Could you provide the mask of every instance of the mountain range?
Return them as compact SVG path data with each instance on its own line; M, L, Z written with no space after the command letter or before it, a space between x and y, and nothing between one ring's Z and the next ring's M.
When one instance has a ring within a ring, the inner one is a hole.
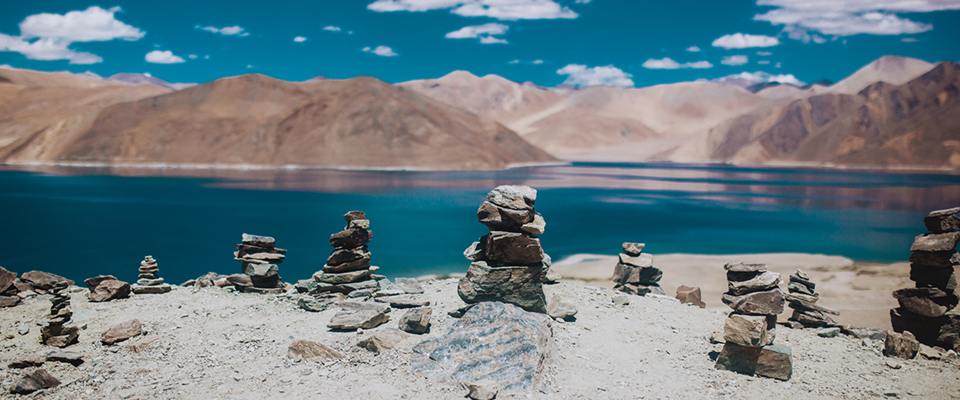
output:
M59 163L140 165L171 164L232 166L451 169L495 169L518 165L564 161L726 163L742 165L794 165L838 167L960 169L960 66L951 62L932 64L912 58L884 56L835 84L822 82L804 87L730 79L676 83L642 88L593 87L583 88L546 88L489 75L480 77L459 70L440 78L389 84L367 76L344 80L319 78L293 83L255 74L225 78L201 85L177 86L140 74L120 74L107 78L0 68L0 163Z

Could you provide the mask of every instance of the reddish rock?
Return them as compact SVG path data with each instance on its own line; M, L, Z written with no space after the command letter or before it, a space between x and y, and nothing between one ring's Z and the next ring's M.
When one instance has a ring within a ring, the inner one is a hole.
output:
M889 332L886 337L883 354L889 357L897 357L906 359L910 359L914 358L919 350L920 345L912 333L905 331L903 333Z
M112 280L105 280L101 282L89 293L88 297L91 302L101 302L129 297L131 290L131 286L127 283L114 279Z
M950 232L960 230L960 207L955 208L932 211L924 218L925 227L930 231L936 233Z
M683 285L678 287L676 297L683 304L692 304L697 306L701 308L705 308L705 304L702 300L701 291L699 287L691 287Z
M0 293L4 293L11 287L16 279L17 273L9 271L2 267L0 267Z
M35 289L45 290L50 290L55 287L68 286L72 285L76 282L57 275L41 271L29 271L20 276L20 280L29 284Z
M140 320L134 319L115 325L102 334L101 339L102 343L109 345L129 339L142 333L142 326Z

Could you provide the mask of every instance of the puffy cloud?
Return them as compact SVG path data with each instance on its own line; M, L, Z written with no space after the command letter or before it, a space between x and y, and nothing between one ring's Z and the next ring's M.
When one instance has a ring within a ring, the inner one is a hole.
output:
M390 48L391 47L380 45L375 48L371 49L371 47L364 47L361 51L373 53L380 56L387 57L391 57L399 55Z
M516 60L513 60L507 63L510 64L517 64L521 62L517 59L514 59Z
M367 5L368 9L379 12L393 12L397 11L420 12L432 10L449 9L451 13L467 17L487 17L502 20L541 19L570 19L577 18L578 14L553 0L377 0Z
M713 47L720 47L726 49L738 49L758 47L770 47L780 45L778 38L762 35L754 35L739 33L725 35L711 42Z
M232 26L228 27L218 28L211 26L206 26L196 25L194 29L198 29L226 36L232 36L234 35L242 37L249 36L249 32L246 32L245 29L239 26Z
M181 57L174 55L171 51L167 50L165 51L155 50L146 54L145 59L148 63L167 64L182 63L186 61Z
M544 63L544 61L540 59L538 59L533 61L532 60L532 64L539 65Z
M861 34L886 35L895 35L924 32L933 29L932 25L914 21L896 15L900 13L923 13L950 10L960 10L960 1L956 0L757 0L758 6L771 6L777 8L755 16L754 20L767 21L774 25L782 25L793 30L814 31L827 35L842 36Z
M792 74L773 75L762 71L758 71L752 73L746 72L721 78L716 80L721 82L734 79L740 79L757 83L779 83L788 84L796 86L803 86L806 84L799 80Z
M494 35L504 35L510 27L506 25L497 23L487 23L487 24L472 26L466 26L458 30L446 34L445 37L449 39L479 38L481 43L485 44L502 43L504 44L508 42L503 39L494 37Z
M198 56L195 54L190 54L189 53L188 58L192 59L196 59Z
M727 56L722 59L721 64L733 66L737 66L746 64L749 61L747 56L743 55L736 55L732 56Z
M697 46L692 46L685 49L688 52L699 52L702 50Z
M633 87L635 83L630 79L632 75L621 70L612 65L606 66L599 66L590 68L584 65L570 64L556 71L560 75L568 75L563 83L564 85L577 87L600 86Z
M641 66L648 69L685 69L689 68L696 69L705 69L712 68L714 65L707 61L701 61L684 63L682 64L675 61L668 57L661 59L647 59Z
M769 56L773 54L772 52L766 51L757 51L756 54L760 56Z
M42 13L28 16L19 24L20 36L0 35L0 51L11 51L20 53L29 59L38 60L68 60L72 64L90 64L102 62L102 58L92 53L78 51L68 48L74 42L108 41L118 39L134 41L143 37L146 33L139 29L121 22L114 17L115 13L121 11L120 7L105 9L93 6L81 11L72 11L62 14Z
M340 32L341 30L341 28L336 26L326 26L322 29L324 30L334 32Z
M307 39L306 37L298 36L296 36L293 40L294 42L299 43L306 41Z

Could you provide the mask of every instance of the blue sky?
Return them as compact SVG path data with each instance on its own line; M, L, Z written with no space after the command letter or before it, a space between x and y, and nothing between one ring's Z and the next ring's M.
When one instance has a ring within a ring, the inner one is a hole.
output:
M0 16L0 64L45 71L90 71L106 77L119 72L146 72L170 82L206 82L222 77L256 72L293 82L321 75L338 80L367 74L391 83L442 76L454 70L467 70L477 75L496 74L515 81L531 81L542 86L573 85L643 86L745 74L753 79L811 83L824 79L838 81L878 57L891 54L918 58L932 62L960 59L960 0L757 0L753 1L527 0L411 0L227 2L191 1L92 3L88 1L7 1Z

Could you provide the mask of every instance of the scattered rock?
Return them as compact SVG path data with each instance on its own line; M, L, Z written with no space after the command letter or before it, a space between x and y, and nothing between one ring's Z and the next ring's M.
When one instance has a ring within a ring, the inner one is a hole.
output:
M131 285L125 282L120 281L115 278L111 279L104 277L105 279L100 280L94 288L89 292L88 297L91 302L102 302L130 297L131 289ZM90 278L93 279L100 278L102 277Z
M50 353L46 357L46 361L59 362L66 363L70 364L74 366L78 366L84 363L84 361L81 354L79 353L67 351L55 351Z
M21 275L20 280L29 284L34 289L38 289L46 291L53 289L56 287L68 287L74 284L76 282L57 275L40 271L30 271Z
M157 335L149 335L135 341L129 345L131 350L136 353L140 353L152 344L156 342L161 338Z
M938 360L942 358L941 352L929 346L922 344L920 344L919 354L928 359L934 360Z
M341 359L345 356L338 351L323 344L316 342L305 340L294 340L288 347L288 355L293 358L301 358L310 361L319 362L329 360Z
M47 359L41 355L36 355L36 354L19 358L12 361L8 364L8 368L13 369L20 369L41 366Z
M678 287L676 297L682 304L691 304L695 305L700 308L705 308L705 304L702 300L701 291L699 287L691 287L683 285Z
M618 295L613 295L612 300L615 305L622 306L628 305L630 304L630 300L629 296L618 294Z
M331 320L327 325L328 328L338 330L347 330L370 329L380 325L388 321L389 317L383 311L367 310L342 310L333 316Z
M723 347L716 363L717 369L732 371L748 375L757 375L786 381L792 377L792 352L790 348L782 345L771 345L763 347L745 347L727 343Z
M390 288L395 289L399 289L408 294L418 294L423 293L423 288L415 278L396 278L393 284L391 284Z
M319 295L315 297L307 295L301 296L298 300L298 306L302 309L313 312L321 312L326 310L340 302L345 300L346 296L341 293L330 293L328 294Z
M554 294L547 306L547 314L552 318L557 318L567 320L573 320L578 311L576 304L571 298L558 294Z
M499 391L499 385L494 380L478 380L480 381L469 382L465 385L468 390L467 396L471 399L476 400L490 400L495 398Z
M912 333L906 331L902 333L891 332L887 334L884 347L883 354L889 357L897 357L905 359L912 359L917 355L920 345Z
M840 327L829 327L827 328L818 329L817 334L818 336L826 338L833 338L838 336L840 332Z
M562 279L562 275L551 268L548 268L546 272L543 275L542 280L541 278L542 283L547 284L554 284L559 283Z
M401 318L399 322L399 329L406 332L419 334L424 333L428 330L432 313L432 308L428 307L409 309Z
M44 369L39 369L28 374L12 388L11 392L18 394L29 394L41 389L47 389L54 388L60 385L61 382Z
M394 329L388 329L376 332L370 336L358 342L357 346L366 349L375 353L378 353L384 350L391 349L397 346L402 341L407 338L410 334Z
M419 300L413 296L409 295L397 295L393 296L388 296L376 297L373 301L390 304L393 308L408 308L421 307L430 305L430 302L425 300Z
M113 326L101 335L101 342L108 345L123 341L142 333L142 325L140 321L136 319L132 319Z
M726 320L724 326L724 342L746 347L760 347L772 344L775 337L775 330L776 316L762 315L747 315L732 313Z

